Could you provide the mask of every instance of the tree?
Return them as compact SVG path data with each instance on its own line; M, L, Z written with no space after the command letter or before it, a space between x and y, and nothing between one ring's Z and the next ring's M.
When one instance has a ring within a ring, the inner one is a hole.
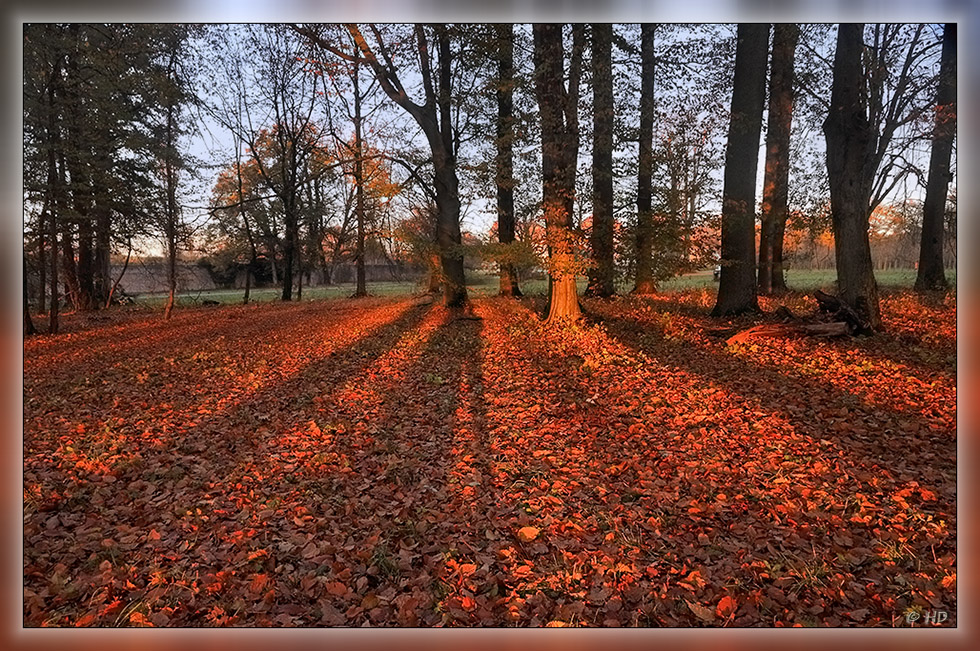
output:
M454 61L449 26L439 24L428 27L418 23L414 26L412 36L415 43L424 96L423 104L419 104L411 99L398 72L391 43L377 25L370 25L377 53L356 24L345 25L357 46L361 57L354 57L340 50L309 26L293 26L295 30L323 48L349 61L359 58L369 65L381 87L389 98L410 114L422 130L429 145L434 172L433 179L438 210L436 237L440 257L445 306L460 308L467 300L461 243L459 180L457 172L458 132L454 133L452 104L453 96L452 76Z
M159 128L159 136L161 144L161 162L162 186L165 204L162 225L166 248L168 297L164 314L165 319L170 319L174 308L177 289L176 263L179 243L183 237L183 226L180 207L177 196L180 173L186 164L179 150L179 140L185 129L181 122L182 106L190 99L186 86L186 80L180 68L181 56L187 34L175 30L166 37L165 54L160 82L159 103L163 111L163 121Z
M957 24L949 23L944 26L938 88L936 95L936 108L926 194L924 205L919 263L915 286L916 290L946 290L948 286L943 263L944 241L944 216L948 187L951 178L950 161L956 129L956 44Z
M575 255L572 227L572 213L575 195L575 174L578 144L577 113L578 85L581 62L581 35L575 34L567 89L565 85L562 28L560 24L533 24L534 48L535 90L541 119L542 167L542 208L546 225L549 254L549 272L551 283L550 302L547 320L551 323L577 319L580 315L576 289L576 276L581 266Z
M755 188L759 146L765 91L769 24L739 24L738 29L728 142L726 151L722 211L721 244L722 269L717 301L711 315L722 316L758 310L755 267Z
M593 114L593 144L592 161L593 183L593 210L591 234L590 238L594 265L589 271L589 280L586 294L602 297L609 297L615 293L614 278L614 252L613 179L612 163L614 106L613 101L612 56L612 24L592 24Z
M788 211L788 201L790 138L792 124L794 56L800 30L797 24L775 24L773 32L769 93L769 107L762 203L758 279L759 292L765 294L786 289L782 260L783 238Z
M827 143L827 164L831 198L832 222L835 241L835 253L840 297L858 313L866 325L865 330L878 330L881 325L876 281L873 272L868 229L872 176L868 172L867 158L872 144L872 127L865 112L862 90L864 80L862 66L864 24L840 24L833 68L833 81L830 110L823 127Z
M644 23L641 28L641 91L639 109L640 116L639 131L639 158L637 196L636 263L636 278L633 293L640 294L649 294L657 291L652 265L653 234L652 189L653 159L653 129L655 112L654 89L656 67L655 48L656 24Z
M510 24L500 24L496 26L497 58L496 101L497 105L495 170L496 176L497 226L499 243L505 247L515 242L514 180L513 175L513 148L515 137L515 121L513 107L513 97L515 84L513 52L514 44L514 26ZM504 296L522 296L514 263L505 261L500 264L500 294Z

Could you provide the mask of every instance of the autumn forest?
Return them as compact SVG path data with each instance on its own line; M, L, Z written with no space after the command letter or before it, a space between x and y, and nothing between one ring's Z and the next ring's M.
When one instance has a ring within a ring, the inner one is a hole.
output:
M23 627L956 627L957 615L956 24L559 24L286 24L24 23L23 28Z

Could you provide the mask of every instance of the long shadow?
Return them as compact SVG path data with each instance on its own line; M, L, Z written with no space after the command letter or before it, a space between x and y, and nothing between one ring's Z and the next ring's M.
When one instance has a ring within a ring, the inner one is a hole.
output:
M842 405L857 413L847 418L855 421L861 417L869 418L868 429L877 429L885 436L865 437L853 434L836 438L842 443L854 445L863 455L884 460L885 456L907 449L910 429L918 429L927 434L929 444L950 447L954 453L950 458L955 458L955 438L949 430L937 429L943 421L922 414L868 401L853 393L837 389L815 377L813 381L805 381L765 365L706 348L651 337L646 343L631 320L606 316L604 323L609 332L626 345L652 358L683 369L712 383L724 387L734 394L757 400L763 408L786 414L795 427L819 439L827 434L820 429L821 411L832 405Z
M173 357L152 357L127 359L112 367L99 369L91 365L66 369L60 375L25 383L25 461L42 454L54 455L59 469L82 463L89 466L88 472L103 474L110 469L94 467L90 452L111 453L124 459L146 447L168 446L174 432L181 432L223 412L237 401L248 400L265 386L298 371L298 367L325 350L336 350L370 333L370 329L391 320L391 303L367 308L360 306L349 308L346 318L324 314L322 309L304 310L284 333L278 320L278 333L270 319L238 331L237 337L220 330L204 349L187 348L178 340L171 340L168 350ZM331 336L335 330L351 338L345 342Z
M278 498L263 491L262 457L271 454L282 431L305 417L314 398L333 387L322 385L326 377L338 382L363 372L425 318L429 310L412 308L404 314L336 353L310 362L276 384L249 395L247 403L236 403L192 426L169 444L142 450L130 464L115 467L112 483L81 481L74 494L54 505L50 510L25 521L25 583L42 591L51 575L50 562L75 560L67 575L86 576L108 555L115 561L120 558L149 574L153 568L172 564L190 573L227 571L233 574L249 566L248 556L262 536L247 533L256 520L256 507ZM141 534L139 543L118 541L107 549L101 542L125 531L155 532L159 535L148 540ZM208 613L194 610L193 597L183 607L192 609L191 621ZM251 477L229 475L243 466L253 472ZM70 611L71 600L56 601L56 609ZM80 591L74 600L92 597ZM198 531L210 530L203 540ZM104 519L109 512L116 518Z
M832 513L840 508L830 505L809 515L792 479L775 492L784 494L790 507L785 518L803 541L811 543L817 558L828 559L841 552L863 573L875 570L887 573L890 563L900 572L912 572L920 563L932 567L931 573L941 577L943 565L931 561L950 553L955 559L956 432L928 417L865 402L848 392L837 390L818 381L805 382L758 364L736 359L718 352L660 341L652 345L639 342L630 323L608 318L605 324L611 334L628 347L724 389L728 394L759 405L765 413L782 417L796 432L812 442L791 452L790 463L797 468L820 464L834 473L836 490L844 496L862 495L871 511L860 510L866 520L847 524L847 502L836 518ZM914 558L914 554L896 553L894 562L873 557L872 549L886 547L891 536L903 533L910 541L934 536L908 524L918 518L948 521L948 533L939 535L930 545L934 558ZM904 584L887 582L880 586L883 595L890 593L903 608L915 603ZM909 517L902 502L893 502L893 495L912 495L919 486L933 495L916 504L914 514ZM939 590L937 580L924 580L917 590ZM836 521L847 528L847 535L838 539L831 524ZM845 601L839 605L842 611L849 607ZM888 613L881 611L876 614L887 619Z
M603 437L605 448L629 467L617 471L618 477L637 488L641 496L637 500L636 491L625 491L622 482L606 485L610 493L630 498L630 508L640 508L642 513L651 514L664 526L666 537L646 538L648 532L640 531L633 534L648 541L653 548L659 547L660 560L710 568L718 551L711 551L711 542L720 531L729 530L723 535L726 548L733 552L740 546L745 553L758 547L757 537L773 531L782 531L774 553L792 552L806 560L815 545L819 548L823 558L835 558L830 549L843 549L845 553L862 549L869 555L876 529L875 518L867 527L848 525L855 540L842 543L845 548L830 540L833 532L826 529L818 516L816 520L802 514L807 508L794 506L801 502L793 481L783 476L780 467L802 467L808 469L804 481L809 478L808 458L818 458L831 465L826 470L842 473L845 483L854 484L851 488L870 496L872 500L889 500L892 487L903 488L902 483L918 479L931 488L942 487L939 505L955 500L949 479L935 472L932 477L922 477L922 461L913 468L891 462L895 458L884 456L871 438L854 433L847 435L835 435L821 429L820 423L823 417L813 405L784 399L760 390L761 386L782 382L784 377L764 369L759 377L752 377L755 369L727 358L702 351L687 351L687 347L679 347L663 360L667 373L657 376L665 381L665 390L675 388L673 395L684 395L676 391L677 387L669 387L670 375L681 374L696 392L695 400L718 400L718 404L665 404L656 393L634 396L641 407L652 403L657 405L656 413L645 415L642 419L645 425L660 429L651 430L642 435L668 445L663 452L669 458L660 460L653 456L644 473L642 457L637 457L639 437L626 437L625 443L617 442L615 437ZM769 436L764 438L751 432L726 431L725 410L734 408L738 411L755 410L753 403L757 404L768 419L776 415L782 416L784 435L774 440ZM657 611L658 603L662 605L665 600L653 600L653 613L646 612L651 602L633 602L633 606L648 614L650 621L665 623L691 621L691 615L684 610L682 596L672 588L664 590L667 596L674 595L674 604L681 603L681 613ZM668 489L673 486L694 499L692 506L693 515L680 510L670 502L658 505L645 486L660 485ZM849 394L825 389L815 396L816 401L829 405L847 404L853 413L869 409ZM633 373L629 368L608 372L598 371L589 383L607 386L605 397L614 401L631 396L620 396L615 384L617 373ZM610 415L592 412L593 422L597 422L600 430L607 425L611 431L624 429L622 417L629 414L620 407ZM833 439L833 443L841 447L846 455L840 459L827 458L826 451L821 451L817 442L828 438ZM954 458L948 435L943 446L929 452L949 466ZM803 397L810 386L790 380L789 386L773 384L786 387L784 397ZM607 320L607 325L613 333L619 332L627 341L633 338L632 328L625 328L630 324ZM740 492L750 497L764 495L763 491L770 493L772 497L784 499L784 503L761 503L754 505L746 500ZM731 580L750 582L758 580L747 564L732 574ZM625 345L658 360L663 352L663 342L657 342L658 348L647 348ZM712 496L718 490L728 494L727 501L713 513ZM705 544L684 548L674 542L700 538L706 536ZM807 575L806 564L797 559L803 569L797 568L797 579L803 582ZM941 510L923 506L921 510L939 517L945 517ZM894 475L873 476L878 465L891 471ZM693 408L700 411L693 424L684 411ZM566 383L580 382L575 373L569 373ZM784 508L790 506L785 515L773 517L779 508ZM688 480L695 480L688 486L682 473L679 480L675 474L686 471ZM645 518L633 516L627 520L642 523ZM585 615L596 612L590 607L578 612ZM728 390L720 395L713 387L721 386ZM828 488L817 481L812 489ZM747 613L745 617L758 616L757 608L753 613ZM773 461L768 466L754 461ZM846 601L840 604L842 611L848 607ZM695 469L696 475L690 475L691 463ZM942 464L934 468L942 472ZM821 595L817 602L829 597ZM775 480L777 485L766 486ZM792 478L792 469L786 474ZM682 357L680 352L690 352ZM707 553L707 558L698 556ZM746 459L755 460L747 464ZM947 537L945 545L950 545Z
M164 321L159 314L133 324L98 326L51 340L34 342L30 341L25 346L25 367L30 375L52 370L56 372L68 366L84 369L86 364L99 365L126 359L138 353L140 358L164 356L179 347L191 347L210 340L214 335L215 325L234 321L238 325L232 335L241 339L279 328L281 319L293 316L301 318L310 312L323 311L323 303L309 303L271 304L258 304L227 306L217 309L203 308L178 311L173 319Z
M952 350L947 350L950 346L939 346L921 341L922 337L900 324L874 336L849 339L845 342L828 341L823 344L843 350L858 349L870 358L884 360L908 366L916 373L936 373L949 378L955 377L955 338L952 343ZM731 319L709 317L710 306L703 306L674 294L628 297L631 301L654 308L660 313L681 315L694 318L703 323L714 323L718 325L729 323ZM752 323L776 323L782 321L771 312L752 319ZM599 313L591 316L601 322L604 317ZM777 296L774 302L783 303ZM939 306L925 306L929 309Z

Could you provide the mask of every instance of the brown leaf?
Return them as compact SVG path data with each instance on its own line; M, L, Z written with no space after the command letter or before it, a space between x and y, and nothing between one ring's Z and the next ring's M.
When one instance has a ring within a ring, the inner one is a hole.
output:
M701 620L707 622L713 622L715 619L715 613L709 608L703 606L695 602L685 600L685 602L693 613Z

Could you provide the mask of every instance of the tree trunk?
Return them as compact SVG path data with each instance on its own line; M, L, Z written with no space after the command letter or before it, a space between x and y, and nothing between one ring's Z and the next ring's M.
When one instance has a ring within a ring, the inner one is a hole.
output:
M725 164L723 193L721 239L722 268L717 300L711 315L722 316L759 311L756 292L755 253L755 191L758 153L765 93L769 24L738 24L731 116Z
M176 264L179 211L177 201L177 173L176 148L177 128L174 104L170 101L166 108L167 115L166 128L166 144L164 166L166 190L166 221L168 297L165 309L164 318L170 320L175 305L175 297L177 289ZM176 60L175 55L171 54L170 63L172 75Z
M593 214L590 240L594 265L590 270L586 294L606 298L615 294L614 277L614 239L612 154L614 112L612 74L612 24L592 24L593 112L593 143L592 162L593 184Z
M785 288L782 270L782 242L787 214L790 141L793 100L793 73L795 50L800 28L795 24L776 24L774 28L769 89L769 108L762 206L758 278L759 293L768 294ZM779 253L778 270L776 256L777 249ZM780 238L778 245L776 238L778 233Z
M30 314L28 283L28 273L26 255L23 259L23 317L24 321L23 326L23 332L24 336L32 336L37 333Z
M562 24L535 24L533 28L534 44L535 88L541 121L543 198L542 204L544 213L550 254L549 271L551 282L550 303L547 321L551 323L577 319L580 315L575 283L577 271L570 230L572 216L569 208L574 200L574 174L568 174L569 166L575 167L576 159L568 119L572 110L569 94L564 87L563 70Z
M497 24L498 59L496 143L497 147L496 164L496 189L499 242L505 245L515 242L514 189L513 168L514 119L513 114L514 75L513 52L513 24ZM516 269L510 260L506 260L500 264L500 296L521 296Z
M94 272L94 296L98 305L106 305L112 283L110 258L111 254L111 228L110 213L104 188L100 188L97 195L97 199L94 208L96 222Z
M363 297L367 295L366 286L365 255L365 209L364 200L363 155L361 101L359 90L359 68L358 63L355 59L352 75L354 98L355 154L354 168L356 201L356 221L357 237L355 258L356 262L356 282L355 297Z
M856 311L868 325L868 332L881 329L881 318L869 242L869 204L871 193L871 181L865 173L865 165L872 139L871 127L862 102L863 75L862 64L863 40L863 24L840 24L833 70L834 76L829 114L823 125L827 143L827 161L838 280L840 298Z
M243 298L243 304L248 304L250 299L250 294L252 273L252 269L255 263L254 259L246 266L246 275L244 291Z
M131 239L128 244L128 248L126 258L122 269L118 277L112 284L106 296L104 306L106 309L110 307L113 296L118 286L128 267L130 261L132 250Z
M294 250L296 229L296 219L294 202L295 198L294 193L285 188L284 206L285 238L283 245L283 265L281 277L282 287L281 301L288 302L292 300L293 271L295 254Z
M437 225L437 241L440 251L443 273L444 306L449 307L461 307L468 301L465 283L464 258L461 243L459 184L456 169L456 156L452 132L451 78L452 56L449 38L444 25L436 29L436 40L439 50L439 90L438 95L439 117L439 130L438 139L441 144L433 152L433 161L435 168L435 177L434 181L438 210Z
M60 191L59 176L57 170L57 158L56 147L59 142L59 137L55 120L55 82L60 76L56 65L52 73L47 91L49 112L47 126L48 149L47 154L47 167L48 217L50 257L50 283L49 334L57 334L59 327L59 297L60 293L58 273L58 221L60 202Z
M46 216L49 208L45 207L42 211L39 217L39 228L37 236L38 258L38 288L37 301L38 311L43 311L46 303L46 284L47 280L46 253L46 231L47 227Z
M656 284L652 267L652 238L653 218L652 209L653 129L655 108L654 89L656 63L654 51L656 24L644 23L641 27L641 83L639 141L639 159L637 199L636 266L636 279L633 294L650 294L656 292Z
M918 269L915 290L948 290L943 261L944 243L944 220L948 185L951 179L950 164L953 141L956 130L956 71L957 67L956 52L957 24L948 22L944 28L939 83L936 100L936 112L926 193L923 209L923 221Z
M72 231L72 225L70 221L65 220L62 226L62 237L61 241L62 251L62 269L64 277L65 292L69 299L74 310L80 309L80 294L77 277L75 255L74 239ZM62 182L61 187L65 187Z

